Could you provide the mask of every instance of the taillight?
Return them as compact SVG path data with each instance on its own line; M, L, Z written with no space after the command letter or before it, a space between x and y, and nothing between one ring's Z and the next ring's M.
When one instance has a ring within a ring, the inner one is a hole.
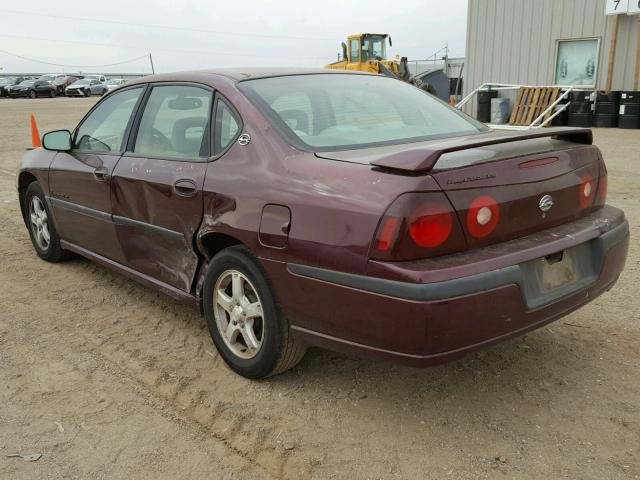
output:
M434 192L426 193L410 193L404 194L397 198L387 210L378 227L374 241L371 257L376 259L402 261L424 258L456 252L465 248L464 236L452 206L444 193Z
M589 208L593 204L593 200L595 196L596 192L596 185L593 176L587 173L582 176L581 181L579 187L579 198L580 204L582 208Z
M598 192L598 201L597 199L598 204L603 204L606 202L607 190L608 186L607 181L607 175L603 175L599 177Z
M596 198L595 205L600 206L604 205L606 202L608 183L607 173L606 169L603 164L601 164L599 177Z
M472 201L467 212L466 222L468 231L470 235L478 239L486 237L494 231L500 219L500 210L496 201L490 196L484 195L476 198Z
M453 215L450 209L447 209L445 205L438 203L428 203L418 208L411 217L409 221L409 232L411 237L417 245L426 248L433 248L441 245L447 240L451 233L453 224Z

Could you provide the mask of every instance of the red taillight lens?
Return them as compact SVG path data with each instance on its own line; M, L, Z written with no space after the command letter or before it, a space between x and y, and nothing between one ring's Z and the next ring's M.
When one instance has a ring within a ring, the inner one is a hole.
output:
M595 181L592 175L588 174L584 174L581 179L581 182L579 188L579 196L580 204L582 208L587 208L591 206L596 193L596 186Z
M498 204L492 197L484 195L478 197L473 200L467 212L466 222L469 233L476 238L484 238L494 231L500 219L500 210Z
M422 206L414 213L409 222L409 232L411 237L417 245L426 248L433 248L443 244L447 240L451 233L453 224L452 212L444 209L447 208L441 204L434 204L430 203Z
M376 241L376 249L380 251L385 252L389 251L393 244L395 239L399 224L399 219L392 217L388 217L390 218L386 218L382 226L380 234Z
M463 250L466 246L463 233L452 206L444 193L435 192L425 193L407 193L397 198L388 209L378 227L372 248L371 257L380 260L405 261L442 255Z

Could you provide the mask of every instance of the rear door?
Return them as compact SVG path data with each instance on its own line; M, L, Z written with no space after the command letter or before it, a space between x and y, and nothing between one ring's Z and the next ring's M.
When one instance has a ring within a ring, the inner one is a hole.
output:
M147 94L144 106L138 114L136 132L129 141L129 148L116 167L112 180L112 206L118 241L125 255L124 264L137 271L184 291L189 291L198 265L193 239L202 219L203 206L202 189L210 153L213 91L205 86L190 84L158 84L152 86Z
M73 149L69 152L58 152L52 163L49 176L51 193L51 201L57 226L63 239L110 259L118 261L121 257L116 239L114 226L111 220L111 175L124 149L128 133L133 121L133 115L144 91L144 87L139 86L121 91L104 99L85 117L76 130L74 136Z

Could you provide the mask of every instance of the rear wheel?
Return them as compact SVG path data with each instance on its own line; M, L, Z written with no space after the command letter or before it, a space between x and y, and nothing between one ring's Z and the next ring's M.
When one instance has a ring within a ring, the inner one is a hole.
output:
M71 255L71 253L62 249L59 238L51 217L45 198L44 193L37 182L32 182L28 187L24 198L27 223L32 243L39 257L50 262L59 262L68 259Z
M35 99L37 96L36 92L33 90L32 89L29 93L29 97L32 99Z
M91 95L91 91L90 89L86 89L84 92L85 97L90 97Z
M225 249L216 255L209 264L203 288L203 298L205 315L211 336L221 356L232 370L247 378L256 379L268 377L285 371L296 365L302 358L306 350L291 334L288 322L279 309L271 288L259 263L245 247L238 246Z

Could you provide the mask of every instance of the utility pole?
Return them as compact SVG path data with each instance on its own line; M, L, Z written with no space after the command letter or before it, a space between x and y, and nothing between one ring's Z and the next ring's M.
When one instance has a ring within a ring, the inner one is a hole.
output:
M155 74L154 64L153 63L152 55L153 54L149 53L149 59L151 67L152 73L153 74Z

